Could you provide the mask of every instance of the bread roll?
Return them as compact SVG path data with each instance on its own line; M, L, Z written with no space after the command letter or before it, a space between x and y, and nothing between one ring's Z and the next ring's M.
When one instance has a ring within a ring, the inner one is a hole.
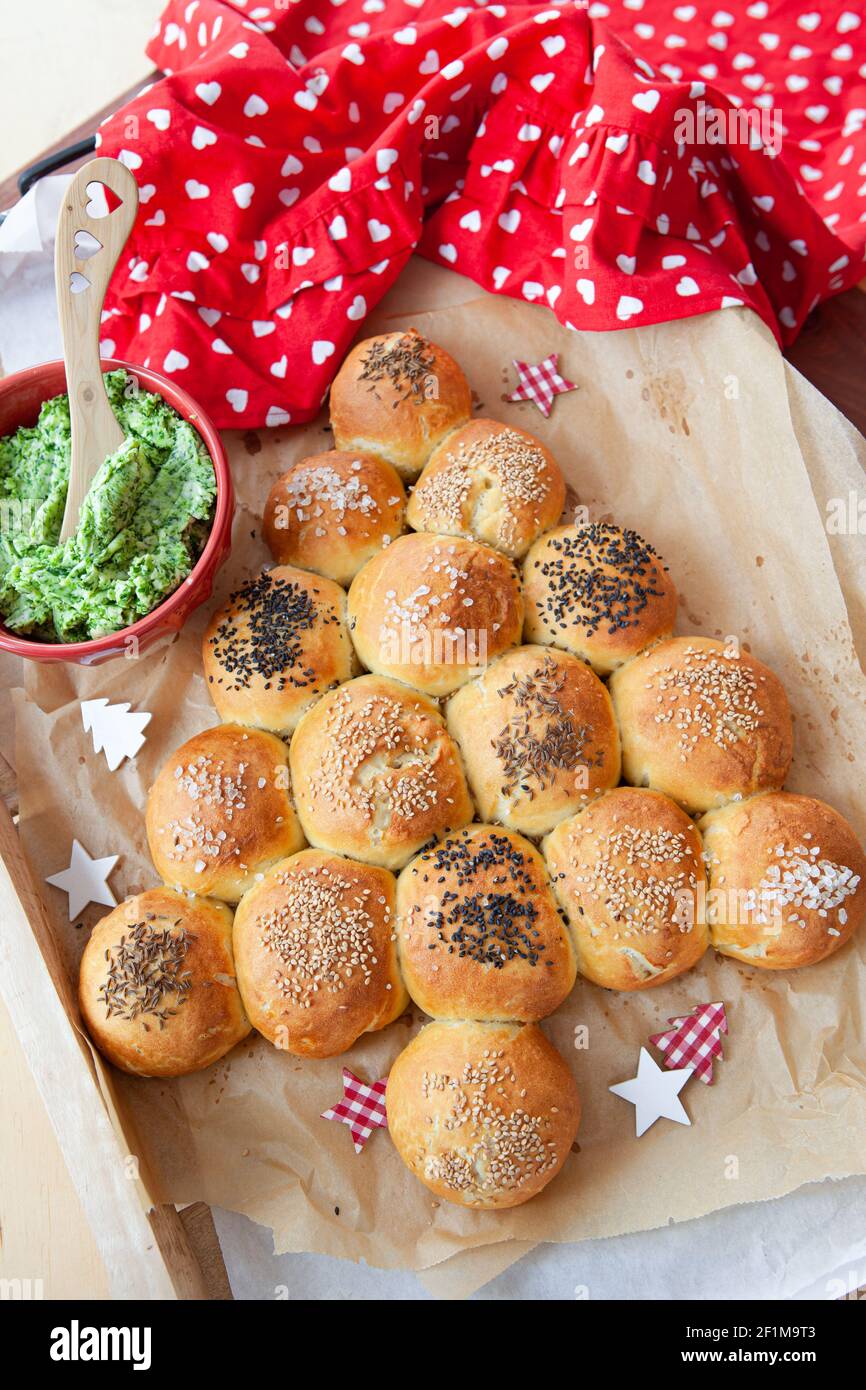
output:
M677 592L662 561L652 547L634 532L605 522L576 526L561 526L541 537L528 552L523 569L526 616L524 634L527 641L555 644L586 660L599 675L605 676L644 648L672 632L677 608Z
M103 1056L121 1070L140 1076L171 1077L199 1070L219 1060L251 1031L236 984L232 948L232 913L225 905L160 886L128 898L95 925L83 953L79 975L79 999L82 1016L92 1040Z
M528 432L488 419L476 419L454 431L435 449L411 493L406 520L416 531L473 537L515 558L521 556L541 533L558 522L565 500L565 483L558 464L544 446Z
M559 824L544 841L543 850L557 896L567 914L575 937L579 973L599 986L619 990L638 990L663 984L694 966L708 948L708 930L704 919L705 885L701 838L690 818L670 799L655 791L623 787L611 790L579 814Z
M411 997L431 1018L536 1021L553 1012L572 990L576 972L575 956L570 934L559 914L541 854L521 836L497 826L472 825L423 852L402 871L397 886L397 928L401 966Z
M405 1164L437 1197L463 1206L485 1209L513 1208L538 1194L559 1173L573 1144L580 1120L580 1100L568 1065L535 1024L436 1021L423 1029L393 1063L388 1079L386 1097L389 1132Z
M302 719L293 737L290 753L293 783L301 822L311 845L396 870L400 868L429 841L471 821L473 809L459 755L438 711L430 701L397 682L375 676L363 676L324 696Z
M390 462L404 479L412 479L420 472L433 449L449 432L470 419L472 406L469 385L461 369L446 351L423 338L415 329L363 340L349 353L331 385L330 412L336 449L349 452L360 451L376 454Z
M793 736L791 715L785 690L776 675L753 656L709 638L690 636L666 640L622 666L611 676L609 686L621 732L624 780L636 786L649 786L666 793L692 813L704 812L735 797L782 787L791 764Z
M264 509L263 536L278 564L292 564L325 576L347 587L363 564L404 530L406 495L398 473L386 460L364 453L331 451L298 460L272 487Z
M763 969L793 968L816 963L839 950L866 918L866 856L851 825L838 811L814 797L773 791L708 812L699 823L704 839L710 886L708 909L711 943L717 951Z
M619 736L608 691L587 665L571 655L552 648L525 645L499 658L475 681L459 690L447 705L448 728L460 748L480 817L536 837L547 832L560 820L579 809L601 791L616 785L620 777Z
M236 724L222 724L198 734L177 749L162 767L149 793L146 816L147 836L154 867L164 880L173 886L235 904L260 872L303 846L304 841L291 796L286 745L272 734L244 728Z
M351 585L348 607L351 636L361 661L371 671L396 678L436 698L449 694L468 680L497 655L520 641L523 622L523 607L518 576L511 561L498 552L473 540L422 534L404 535L363 567Z
M384 1028L404 1011L409 1001L398 967L395 934L395 880L387 870L348 860L334 854L308 849L279 862L248 890L238 906L234 926L234 947L239 988L252 1025L277 1047L300 1056L327 1057L347 1051L363 1033Z
M345 593L336 582L286 565L256 575L231 596L226 606L213 614L204 636L202 648L203 668L209 692L221 719L282 734L292 732L302 714L325 691L350 678L359 668L347 627Z

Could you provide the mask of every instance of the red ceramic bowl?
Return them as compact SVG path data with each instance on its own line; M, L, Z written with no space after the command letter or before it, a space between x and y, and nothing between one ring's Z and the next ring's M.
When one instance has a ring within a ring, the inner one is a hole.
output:
M163 603L131 626L101 638L79 643L55 644L19 638L0 624L0 650L38 661L65 661L92 666L119 655L143 650L165 634L177 632L192 611L211 596L215 574L229 554L235 497L228 462L217 430L191 396L164 376L146 368L115 359L102 359L103 370L125 368L137 378L143 388L163 397L180 415L194 426L203 440L213 463L217 488L214 521L204 549L189 576ZM42 402L67 391L64 362L54 361L37 365L0 380L0 437L13 433L18 427L35 425Z

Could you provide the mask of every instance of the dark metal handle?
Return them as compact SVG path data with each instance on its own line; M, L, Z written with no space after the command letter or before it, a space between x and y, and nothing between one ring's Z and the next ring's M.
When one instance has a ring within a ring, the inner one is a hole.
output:
M45 156L20 172L17 181L20 194L24 196L36 181L46 175L52 173L73 161L82 158L96 149L96 135L91 135L71 145Z

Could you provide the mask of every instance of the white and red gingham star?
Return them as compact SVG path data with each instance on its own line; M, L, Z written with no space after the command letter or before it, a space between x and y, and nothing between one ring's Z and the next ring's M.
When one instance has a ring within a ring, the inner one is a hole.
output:
M553 353L537 365L517 360L512 360L519 376L519 384L513 393L506 398L510 401L528 400L535 404L542 414L546 417L550 416L554 398L558 394L578 389L577 385L561 376L558 370L558 353Z
M713 1060L722 1058L721 1034L728 1031L724 1003L715 1002L696 1006L689 1014L668 1019L671 1029L650 1036L650 1041L663 1055L663 1068L659 1067L646 1048L641 1047L637 1074L625 1082L609 1087L610 1091L635 1105L636 1136L640 1137L660 1118L666 1118L680 1124L691 1125L690 1120L679 1099L679 1092L694 1075L707 1084L713 1083Z
M360 1153L376 1127L387 1128L387 1118L385 1106L385 1093L387 1077L379 1079L371 1084L364 1083L347 1068L342 1067L343 1098L332 1107L322 1113L321 1118L340 1121L350 1127L356 1152Z

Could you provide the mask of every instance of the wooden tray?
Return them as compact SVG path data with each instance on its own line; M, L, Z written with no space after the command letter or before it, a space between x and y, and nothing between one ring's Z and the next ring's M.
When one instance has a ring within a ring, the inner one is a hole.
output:
M112 1119L78 1015L77 1004L54 942L47 914L22 851L9 804L16 804L14 781L3 766L0 775L0 819L0 963L3 998L43 1100L106 1270L113 1299L228 1299L232 1296L210 1209L200 1202L178 1212L173 1206L148 1207L141 1185L125 1176L126 1145ZM866 345L866 296L855 289L828 301L814 312L787 358L865 434L866 398L862 387ZM131 91L46 151L46 156L93 132L105 115L132 95ZM17 175L0 183L0 209L8 209L18 198Z
M6 805L0 802L0 967L3 973L3 996L19 1040L37 1084L107 1272L112 1296L117 1299L231 1298L228 1282L209 1208L200 1203L178 1213L172 1205L148 1209L139 1184L127 1176L125 1146L109 1115L66 972L59 958L47 914L22 851L14 821Z

